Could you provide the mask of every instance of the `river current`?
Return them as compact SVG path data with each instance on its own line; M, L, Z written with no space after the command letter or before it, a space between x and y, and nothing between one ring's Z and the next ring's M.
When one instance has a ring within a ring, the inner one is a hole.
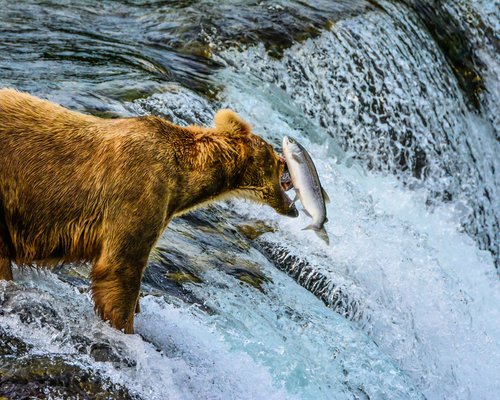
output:
M172 222L153 252L143 282L140 314L136 318L136 335L118 333L94 315L88 289L88 266L61 265L53 271L14 268L15 283L0 282L0 394L12 398L94 398L100 393L103 398L176 399L494 399L500 391L498 368L500 364L499 197L499 163L498 3L493 1L317 1L129 1L72 3L64 0L9 2L0 0L0 85L24 90L74 109L101 116L160 115L179 124L209 124L220 107L232 108L279 151L283 135L294 136L310 151L331 202L328 207L330 247L309 231L302 231L309 218L287 219L264 207L242 201L228 201L191 213Z

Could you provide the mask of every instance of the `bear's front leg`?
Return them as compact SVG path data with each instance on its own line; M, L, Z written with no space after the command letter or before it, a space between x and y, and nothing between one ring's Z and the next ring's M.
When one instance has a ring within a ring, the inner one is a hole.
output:
M133 322L134 324L134 315L138 302L141 281L143 272L146 266L149 250L140 255L132 254L126 248L109 253L104 253L94 266L91 273L92 284L91 285L92 295L95 305L95 310L102 319L110 322L113 327L126 333L134 333Z

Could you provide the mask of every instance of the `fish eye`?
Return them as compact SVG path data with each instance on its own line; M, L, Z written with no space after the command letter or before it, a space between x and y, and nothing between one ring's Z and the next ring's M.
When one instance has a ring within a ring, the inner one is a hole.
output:
M288 141L293 144L297 143L296 142L293 138L289 137L288 136Z

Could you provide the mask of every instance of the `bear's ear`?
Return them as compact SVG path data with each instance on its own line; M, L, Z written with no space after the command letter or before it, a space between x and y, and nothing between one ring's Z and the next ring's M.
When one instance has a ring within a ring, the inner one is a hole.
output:
M215 126L218 132L233 136L239 136L241 135L246 136L251 133L251 129L249 125L234 112L228 109L220 109L216 114L214 119Z

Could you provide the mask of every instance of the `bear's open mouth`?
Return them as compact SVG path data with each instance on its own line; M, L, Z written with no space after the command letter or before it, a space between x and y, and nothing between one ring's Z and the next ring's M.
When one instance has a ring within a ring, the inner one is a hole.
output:
M293 184L290 173L289 172L287 164L284 158L280 157L281 161L283 164L283 170L280 177L280 183L282 188L284 192L288 191L293 188Z
M298 217L298 212L293 200L285 193L294 187L285 159L283 157L279 157L282 164L282 169L279 177L280 181L280 188L282 192L282 200L284 201L284 205L285 209L283 209L279 212L290 217Z
M282 188L285 192L288 191L293 188L293 183L289 172L285 169L282 174L280 179L280 183Z

